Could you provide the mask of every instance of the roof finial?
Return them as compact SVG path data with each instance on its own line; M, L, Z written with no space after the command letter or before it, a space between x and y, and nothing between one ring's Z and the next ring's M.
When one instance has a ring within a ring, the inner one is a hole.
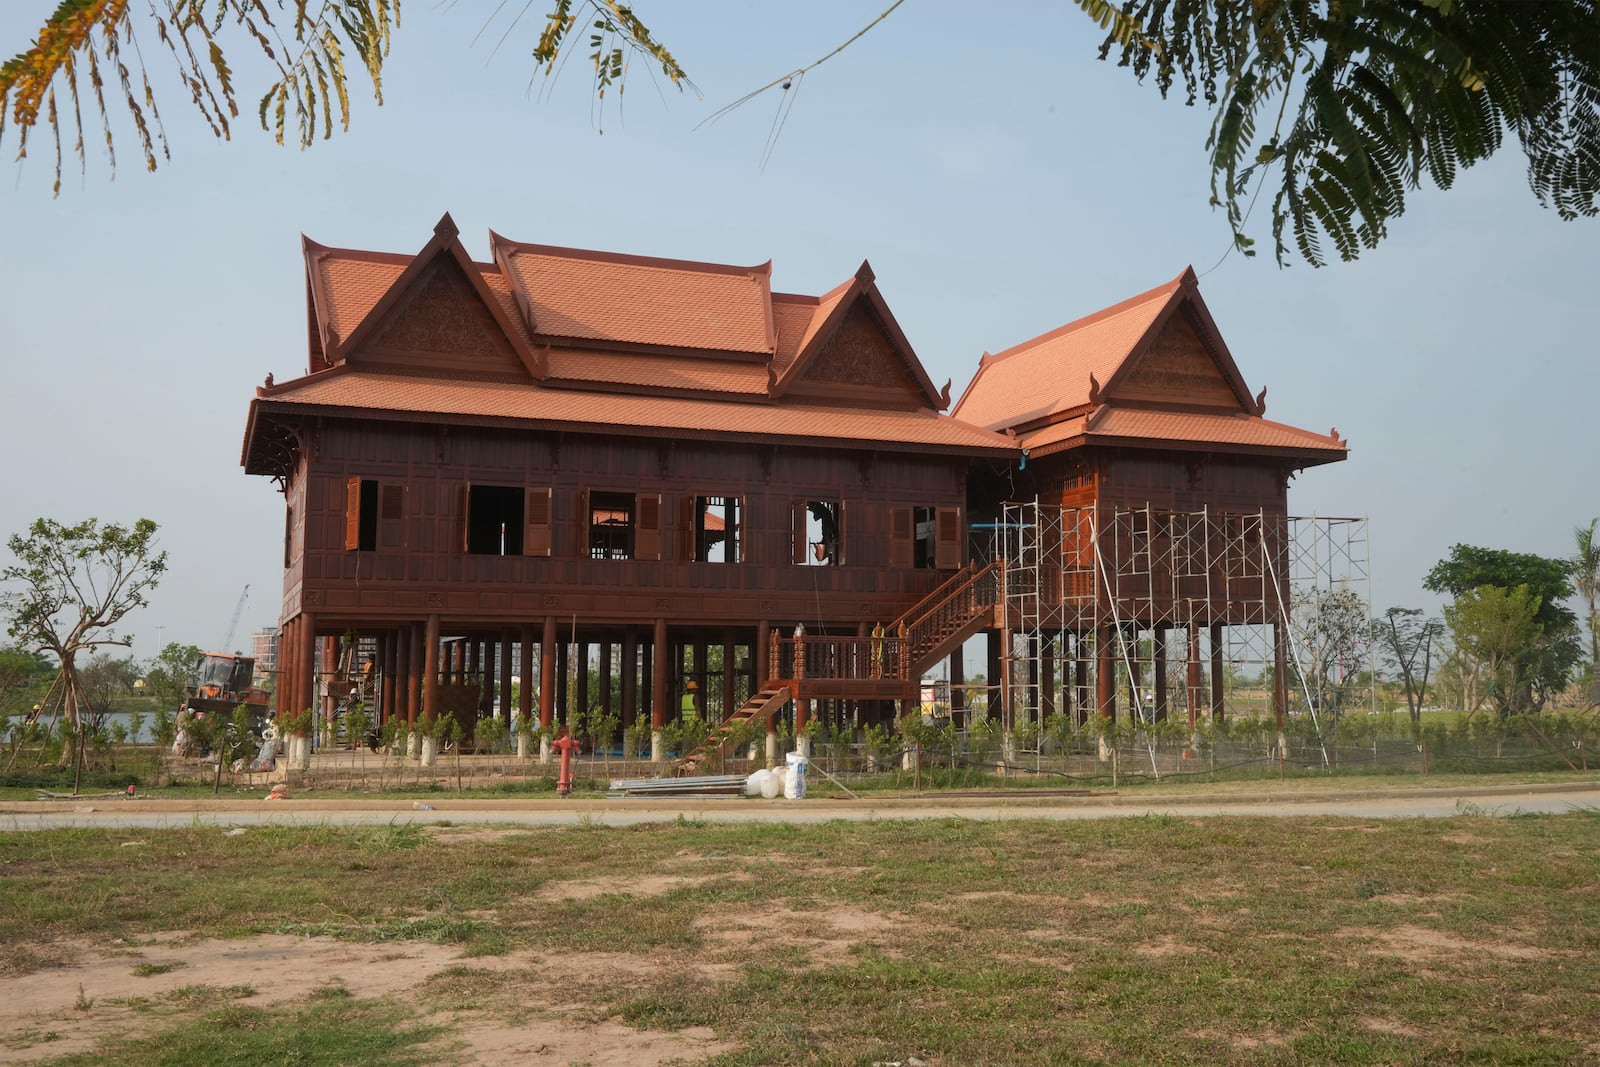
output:
M264 387L271 388L274 384L274 375L270 372L265 375Z
M1100 385L1092 370L1089 375L1089 387L1088 402L1092 405L1098 405L1100 402Z
M951 390L954 379L948 378L940 393L938 410L947 410L951 403Z
M1264 386L1254 400L1255 413L1258 417L1265 415L1266 405L1265 400L1267 388Z
M454 239L460 232L449 213L445 212L434 228L435 235L445 240Z

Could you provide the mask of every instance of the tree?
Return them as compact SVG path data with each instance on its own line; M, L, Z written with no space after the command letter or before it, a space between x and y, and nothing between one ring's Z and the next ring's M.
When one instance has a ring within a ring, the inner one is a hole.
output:
M113 629L132 611L144 605L166 569L166 553L155 551L156 523L143 518L129 528L91 518L71 527L41 517L30 526L27 536L11 535L7 545L17 561L0 570L0 581L9 587L0 600L0 616L5 619L9 634L26 648L55 655L61 666L60 700L68 722L79 734L88 701L77 663L78 654L131 643Z
M1332 712L1336 720L1341 709L1344 694L1350 683L1364 673L1371 634L1366 605L1353 589L1341 588L1297 592L1291 606L1288 624L1300 654L1296 662L1313 708Z
M96 728L113 707L115 700L132 692L134 683L138 677L137 665L131 657L115 658L103 651L96 651L78 674L85 698L86 706L93 717Z
M1435 643L1444 630L1438 619L1424 619L1421 609L1390 607L1382 619L1373 621L1373 639L1386 665L1392 666L1400 673L1412 722L1419 722L1432 666Z
M186 698L186 687L193 682L202 651L198 646L173 642L167 644L147 666L145 672L146 687L159 705L174 711Z
M1592 685L1600 685L1600 606L1596 606L1600 599L1600 541L1596 537L1600 524L1600 518L1596 518L1586 527L1575 528L1576 553L1569 561L1572 583L1586 607L1586 620L1590 634L1590 680Z
M1527 652L1539 642L1545 629L1538 619L1540 600L1525 583L1509 590L1488 584L1459 596L1443 609L1458 659L1457 664L1469 696L1470 710L1474 711L1488 698L1503 717L1526 709L1532 659Z
M1507 676L1517 678L1521 691L1506 695L1506 713L1543 707L1551 695L1565 687L1582 654L1575 614L1561 602L1573 596L1569 562L1530 554L1458 544L1453 546L1448 557L1435 565L1424 578L1424 587L1433 592L1449 594L1457 599L1476 595L1486 585L1508 593L1524 586L1536 603L1534 621L1539 627L1517 654L1519 659Z
M1525 3L1464 3L1459 0L1125 0L1074 0L1108 35L1100 50L1166 95L1178 83L1191 106L1203 100L1212 117L1209 148L1213 205L1225 207L1236 249L1251 256L1254 242L1245 232L1252 205L1270 177L1275 183L1270 222L1280 265L1292 250L1314 266L1328 262L1325 244L1347 261L1378 244L1424 177L1443 190L1459 171L1489 157L1514 133L1527 159L1530 186L1538 201L1568 219L1600 213L1600 35L1595 32L1596 0ZM228 138L239 107L228 55L236 44L262 52L277 75L258 101L260 124L283 144L290 124L302 149L332 134L334 101L344 128L351 118L345 55L358 56L382 104L382 69L399 16L399 0L296 0L286 29L273 24L269 0L178 0L140 21L176 59L188 97L217 137ZM88 80L111 149L101 66L114 69L148 169L169 153L127 0L63 0L32 46L0 67L0 137L8 116L26 153L28 134L41 118L54 135L59 192L61 125L70 122L80 162L84 157L79 80ZM589 22L588 48L596 100L623 90L631 55L647 58L678 88L692 87L687 74L629 7L615 0L546 0L550 7L531 55L535 72L550 76L574 46L579 15ZM768 91L787 92L798 80L882 22L903 0L894 2L822 59L782 75L728 106L737 107ZM67 108L57 107L57 82L69 96ZM510 35L532 4L511 19Z

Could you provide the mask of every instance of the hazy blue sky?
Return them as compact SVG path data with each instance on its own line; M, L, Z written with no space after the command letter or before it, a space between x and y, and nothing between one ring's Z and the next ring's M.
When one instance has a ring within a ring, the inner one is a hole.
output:
M1094 58L1100 33L1065 0L1007 5L976 18L973 5L911 0L878 29L804 80L766 171L757 167L778 99L765 97L709 128L693 128L714 110L783 71L817 58L859 26L863 9L853 3L637 5L702 88L703 99L661 88L636 64L624 117L608 105L603 136L593 123L583 59L575 59L545 101L528 95L531 22L489 58L503 23L472 44L492 3L406 4L377 109L355 74L353 129L304 153L277 147L254 126L255 95L268 80L235 44L242 110L231 143L214 142L191 112L148 28L139 26L175 157L155 176L143 173L132 137L120 138L115 182L95 151L83 179L73 162L55 201L45 137L0 194L0 444L0 534L20 531L35 517L157 520L173 566L149 610L133 619L141 657L166 639L218 645L245 583L251 594L235 643L279 614L282 497L238 465L245 414L255 384L303 374L307 355L301 232L325 244L414 253L450 210L472 255L486 258L488 228L525 241L746 264L773 259L775 289L816 294L848 278L864 258L934 381L964 388L979 358L1175 277L1189 263L1202 273L1201 290L1251 389L1268 386L1268 417L1349 439L1349 462L1304 472L1290 488L1295 513L1370 516L1375 605L1433 605L1420 576L1457 541L1560 556L1572 551L1572 528L1599 513L1594 420L1600 389L1600 225L1562 222L1531 198L1518 152L1462 176L1453 192L1417 191L1386 245L1352 265L1278 270L1269 257L1229 256L1226 220L1210 209L1203 146L1209 119ZM17 0L0 8L0 53L19 52L55 0ZM1270 246L1265 197L1251 225Z

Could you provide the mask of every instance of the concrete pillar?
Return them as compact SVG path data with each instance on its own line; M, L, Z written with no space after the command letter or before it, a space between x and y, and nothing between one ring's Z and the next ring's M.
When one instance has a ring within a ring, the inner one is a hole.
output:
M438 713L440 617L437 613L427 616L423 641L423 694L421 716L423 725L431 727Z

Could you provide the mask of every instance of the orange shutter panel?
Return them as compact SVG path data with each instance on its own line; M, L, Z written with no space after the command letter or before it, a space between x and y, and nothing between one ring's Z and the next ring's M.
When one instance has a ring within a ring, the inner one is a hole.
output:
M661 495L640 494L636 499L637 513L635 528L635 558L642 560L661 560L662 554L661 521L662 499Z
M914 560L914 513L911 507L896 507L891 509L890 518L889 567L912 567Z
M803 500L793 501L791 511L792 533L792 562L797 565L805 564L808 547L806 538L808 517L806 502Z
M357 550L360 544L360 528L361 478L355 477L347 480L345 499L346 514L345 519L344 547L346 551Z
M956 569L960 567L963 554L962 535L962 510L958 508L941 508L936 511L935 543L935 568L940 569Z
M525 527L523 543L524 556L550 556L552 552L552 524L553 492L551 488L529 489L526 494Z
M406 493L406 486L398 484L383 484L379 491L379 531L378 548L383 549L397 549L405 546L404 527L404 504Z

